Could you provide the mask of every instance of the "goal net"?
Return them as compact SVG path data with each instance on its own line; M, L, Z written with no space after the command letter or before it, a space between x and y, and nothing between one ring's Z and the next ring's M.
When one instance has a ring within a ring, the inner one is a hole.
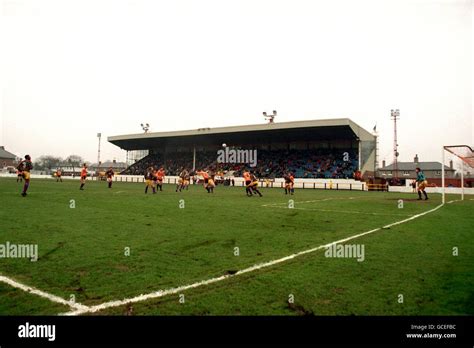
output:
M461 199L464 200L464 166L466 165L474 170L474 151L470 146L466 145L450 145L443 147L443 152L442 159L443 157L442 166L442 199L445 204L445 169L444 165L445 159L445 152L447 151L452 154L456 156L457 158L461 159Z

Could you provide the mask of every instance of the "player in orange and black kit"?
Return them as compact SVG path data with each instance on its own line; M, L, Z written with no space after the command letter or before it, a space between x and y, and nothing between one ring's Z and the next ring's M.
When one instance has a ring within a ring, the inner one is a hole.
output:
M146 187L145 190L145 194L147 194L149 186L150 187L152 187L153 193L154 194L156 193L155 188L154 181L156 178L155 174L154 173L153 167L149 167L147 171L144 176L145 178Z
M155 174L157 182L157 189L159 186L160 191L162 191L163 183L165 176L165 172L162 166Z
M58 168L56 172L57 183L58 182L60 182L58 181L62 182L62 172L60 168Z
M295 194L294 193L294 177L292 173L289 173L290 185L291 195Z
M114 171L113 171L112 167L109 167L105 174L107 178L108 186L108 188L111 188L112 186L113 179L114 175Z
M196 174L202 176L204 180L204 188L208 191L206 192L210 193L210 190L208 185L209 183L209 174L205 171L203 170L199 171L200 170L196 171Z
M216 185L215 182L215 175L213 174L211 174L208 180L208 181L207 187L208 193L213 193L213 191Z
M258 189L258 180L256 176L252 173L250 175L251 182L250 187L251 191L255 194L258 194L261 198L262 196L262 195L260 191Z
M294 190L293 187L294 181L294 177L290 174L292 173L287 173L284 175L285 187L285 194L293 194Z
M30 179L30 171L32 170L33 166L31 161L31 157L28 155L26 155L24 160L20 162L17 168L18 171L21 172L22 176L25 180L24 186L21 194L24 198L27 194L27 191L29 187Z
M188 171L186 177L185 175L184 183L183 183L186 190L190 189L189 188L190 180L190 174Z
M252 192L250 187L252 182L251 179L250 173L246 170L244 170L243 174L242 174L244 179L246 190L246 195L250 197L252 196Z
M81 170L80 180L81 184L80 186L80 190L83 190L83 188L85 184L87 176L87 166L84 162L83 167Z

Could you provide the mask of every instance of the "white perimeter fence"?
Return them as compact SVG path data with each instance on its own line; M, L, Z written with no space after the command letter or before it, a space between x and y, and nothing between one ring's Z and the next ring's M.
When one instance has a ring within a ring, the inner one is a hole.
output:
M321 189L344 190L349 190L368 191L367 183L352 179L300 179L296 178L294 187L300 189ZM144 177L140 175L118 175L114 176L114 182L140 183L144 183ZM260 180L259 187L278 188L284 188L284 179L277 178L272 181L267 182ZM413 189L409 186L390 186L388 191L392 192L411 193ZM176 184L178 181L178 176L165 176L164 184ZM31 179L45 179L56 180L56 178L49 175L32 174ZM446 194L461 194L461 188L452 188L446 187ZM429 187L425 190L429 193L442 193L442 187ZM234 178L235 186L241 187L245 185L243 178ZM79 176L63 176L62 180L79 180ZM474 188L464 188L464 194L474 195ZM0 173L0 177L5 177L16 178L16 174L12 174ZM99 180L99 177L88 177L88 180Z

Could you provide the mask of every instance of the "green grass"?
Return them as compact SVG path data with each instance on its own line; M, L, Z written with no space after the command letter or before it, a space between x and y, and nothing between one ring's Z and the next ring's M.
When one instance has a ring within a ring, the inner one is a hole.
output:
M0 179L0 243L38 244L39 259L36 263L25 259L0 259L0 274L66 299L73 295L81 304L94 305L204 280L377 228L433 208L440 204L441 196L432 194L429 201L414 201L414 194L346 191L296 190L295 196L285 196L281 189L262 189L264 197L246 197L243 188L217 187L214 194L207 194L201 186L195 186L182 193L175 193L173 185L165 185L163 193L145 195L143 184L116 182L110 191L104 182L88 182L84 191L79 191L78 181L63 181L33 180L27 198L20 197L21 185L10 179ZM301 315L305 314L326 315L441 315L474 314L474 244L472 233L474 225L474 201L469 200L446 205L435 212L406 223L349 241L348 244L364 244L365 260L326 258L322 250L264 269L184 292L185 304L179 303L177 294L133 304L133 313L139 315ZM68 311L66 307L0 283L0 314L53 314ZM126 314L128 305L102 310L99 315ZM296 209L286 209L289 199L294 199ZM295 295L295 304L288 305L289 294ZM399 198L404 199L404 209L397 208ZM459 256L452 256L453 247L459 247ZM403 294L404 302L398 303L398 294ZM235 247L239 248L240 256L234 256ZM184 200L184 210L179 207L180 199ZM130 248L130 256L125 255L125 248ZM75 200L75 208L70 208L71 200Z

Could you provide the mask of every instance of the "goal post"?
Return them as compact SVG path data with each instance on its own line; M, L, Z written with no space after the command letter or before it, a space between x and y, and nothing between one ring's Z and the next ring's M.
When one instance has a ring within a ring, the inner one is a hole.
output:
M441 166L442 182L442 202L444 205L445 201L445 157L446 151L454 155L461 160L461 200L464 200L464 166L466 165L474 169L474 150L470 146L466 145L449 145L447 146L443 146L442 153L442 162Z

